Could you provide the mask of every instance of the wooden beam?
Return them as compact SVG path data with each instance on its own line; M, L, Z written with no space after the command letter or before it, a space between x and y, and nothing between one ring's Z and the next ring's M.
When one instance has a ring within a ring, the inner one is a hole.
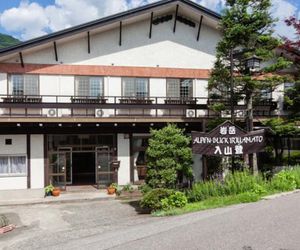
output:
M30 134L27 134L26 136L26 140L27 150L26 148L27 154L27 188L30 189L31 187L31 141Z
M197 41L199 41L200 35L202 24L203 19L203 15L201 15L199 23L198 32L197 37Z
M152 32L153 18L153 12L151 12L151 16L150 25L149 38L150 40L152 36Z
M20 61L22 68L24 68L24 64L22 52L19 52Z
M177 18L178 14L179 5L177 4L176 8L175 17L173 29L173 33L175 33L176 29Z
M88 38L88 52L90 55L91 50L90 43L90 33L88 30L87 34Z
M122 44L122 21L120 21L119 35L119 46L123 45Z
M58 57L57 48L56 42L54 40L54 48L55 56L55 60L58 61Z

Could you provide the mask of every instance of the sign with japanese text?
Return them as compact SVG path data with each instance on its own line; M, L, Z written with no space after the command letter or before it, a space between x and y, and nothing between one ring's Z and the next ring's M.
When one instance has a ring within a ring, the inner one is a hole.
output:
M208 133L192 132L192 147L193 153L207 155L224 156L241 155L255 153L261 151L265 146L265 130L260 130L247 132L238 127L229 121L226 121Z

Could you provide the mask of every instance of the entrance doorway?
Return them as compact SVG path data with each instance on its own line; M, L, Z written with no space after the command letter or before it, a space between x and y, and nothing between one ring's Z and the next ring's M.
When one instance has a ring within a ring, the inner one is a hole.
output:
M73 178L72 183L74 185L80 185L95 184L96 180L95 167L95 153L93 152L73 152L72 155L72 174Z

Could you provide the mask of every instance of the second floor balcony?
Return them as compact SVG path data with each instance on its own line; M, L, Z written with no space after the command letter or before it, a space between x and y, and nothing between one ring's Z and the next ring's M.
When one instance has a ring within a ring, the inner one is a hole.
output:
M201 118L210 118L223 116L221 114L216 113L211 110L212 103L220 102L224 104L226 110L230 110L230 101L223 99L210 99L202 97L186 97L182 98L176 97L171 97L113 96L98 96L100 97L88 96L52 95L2 95L0 98L0 117L45 117L49 118L62 117L68 118L77 117L94 117L96 118L115 117L177 117L194 119ZM276 103L269 99L260 101L254 103L254 109L258 117L261 111L263 111L262 115L266 116L270 116L272 111L277 107ZM247 109L244 103L234 103L236 111L241 113Z

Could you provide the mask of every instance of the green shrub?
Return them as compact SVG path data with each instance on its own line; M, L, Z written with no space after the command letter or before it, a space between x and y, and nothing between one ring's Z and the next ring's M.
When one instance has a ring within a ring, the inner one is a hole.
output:
M297 189L300 189L300 167L299 165L297 166L293 169L291 171L295 178L296 186Z
M246 203L255 202L259 200L260 200L260 195L252 192L246 192L244 193L238 194L237 196L238 200L242 203Z
M175 193L175 191L171 189L159 188L155 189L153 189L150 191L144 194L144 195L140 203L141 207L146 208L148 208L154 211L162 209L162 202L161 202L164 198L168 198L169 197L173 194Z
M169 210L173 208L180 208L184 207L187 203L187 198L184 193L178 191L168 197L165 198L161 200L162 205L162 209L165 210Z
M253 193L258 195L262 195L267 193L267 190L266 185L263 186L259 184L255 183L251 191Z
M218 182L212 181L208 181L204 182L201 182L194 184L191 190L189 190L186 192L189 202L195 202L204 200L210 197L223 196L224 194L224 188L222 184Z
M135 191L134 190L133 186L129 183L125 185L124 185L122 189L122 191L131 192Z
M266 185L266 184L261 176L255 176L251 174L250 174L248 170L243 170L245 171L239 171L235 172L232 174L228 174L225 178L224 186L226 195L233 195L251 191L252 190L258 187L255 185L258 184L263 187L267 186Z
M145 184L143 184L138 187L138 189L142 192L140 193L145 194L152 190L152 189L149 185Z
M292 171L290 170L282 170L272 178L271 183L270 182L271 189L279 191L290 191L296 189L297 186L296 179Z

